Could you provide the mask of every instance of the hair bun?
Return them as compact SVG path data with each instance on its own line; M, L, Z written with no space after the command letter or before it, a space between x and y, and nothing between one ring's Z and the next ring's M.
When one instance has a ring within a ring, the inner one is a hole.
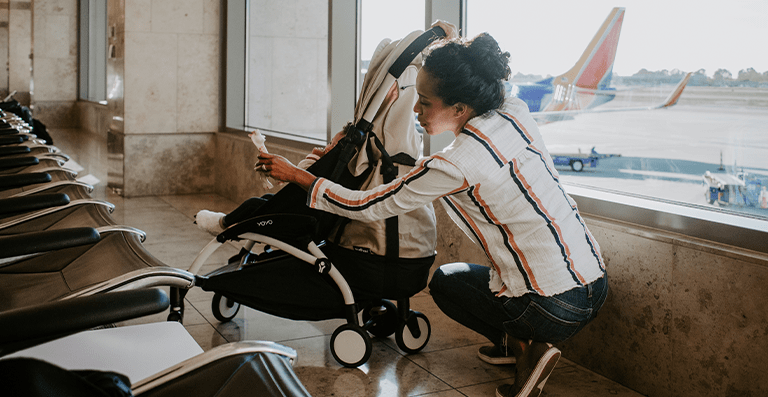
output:
M481 33L471 40L465 43L465 49L464 54L468 62L472 64L475 69L485 76L492 80L507 80L511 74L509 64L510 52L502 52L497 42L493 37L486 33Z
M429 47L422 70L432 76L437 83L436 94L445 104L452 105L460 102L469 106L479 115L491 110L500 108L505 102L505 92L503 80L508 80L511 74L509 63L510 53L501 51L495 39L486 33L483 33L468 41L460 38L449 40L440 40Z

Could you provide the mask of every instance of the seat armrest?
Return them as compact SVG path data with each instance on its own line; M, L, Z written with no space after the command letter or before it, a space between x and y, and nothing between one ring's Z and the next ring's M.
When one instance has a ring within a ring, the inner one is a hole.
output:
M4 236L0 236L0 258L8 258L73 247L96 243L100 240L100 234L95 228L89 227L80 227L65 229L41 231L22 233Z
M42 172L37 172L33 173L24 173L9 175L0 175L0 190L10 189L37 184L51 182L52 179L50 174Z
M26 146L5 146L0 148L0 156L5 156L23 154L31 153L31 148Z
M164 290L154 289L147 289L115 292L91 296L68 299L15 309L0 313L0 357L43 343L99 326L127 320L161 312L170 306L169 299Z
M32 156L24 156L22 157L0 158L0 169L4 169L11 168L28 166L35 165L39 164L39 158Z
M19 197L15 197L0 199L0 216L5 217L10 215L24 213L54 207L66 205L70 203L69 197L63 193L50 193Z
M25 140L23 136L16 135L13 135L9 136L0 136L0 145L9 145L22 143Z

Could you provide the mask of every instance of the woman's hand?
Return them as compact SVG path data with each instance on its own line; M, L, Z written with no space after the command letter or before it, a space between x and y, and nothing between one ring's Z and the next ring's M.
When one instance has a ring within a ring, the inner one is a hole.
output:
M454 39L458 37L458 30L455 25L445 21L441 20L437 20L430 26L432 27L439 26L445 31L446 35L445 39L450 40Z
M309 172L294 165L284 157L278 155L266 153L260 153L258 157L259 161L255 167L256 171L265 173L266 175L279 181L294 183L307 190L316 178Z

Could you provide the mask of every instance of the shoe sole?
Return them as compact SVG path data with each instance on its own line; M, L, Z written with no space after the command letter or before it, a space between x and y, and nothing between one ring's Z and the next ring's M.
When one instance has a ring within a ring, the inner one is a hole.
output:
M553 371L562 353L556 348L552 347L547 350L537 363L534 369L521 390L515 397L538 397L541 393L546 382Z
M480 360L492 365L510 365L516 363L516 359L514 356L502 357L492 357L484 355L478 352L478 357Z

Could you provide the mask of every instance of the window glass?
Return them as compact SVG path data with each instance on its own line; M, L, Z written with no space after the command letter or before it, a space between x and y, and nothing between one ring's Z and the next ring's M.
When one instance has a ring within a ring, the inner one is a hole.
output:
M101 102L106 100L106 72L107 50L107 0L80 0L80 98L85 100Z
M469 0L467 6L467 37L488 31L511 56L512 79L507 92L525 100L533 112L558 109L554 102L572 100L566 109L583 109L585 113L560 115L543 119L540 124L542 135L564 182L614 191L688 205L768 219L768 133L768 58L760 43L768 34L768 3L761 1L737 1L719 5L693 6L689 3L649 0L623 1L624 15L610 23L621 23L620 34L607 34L585 59L603 57L602 61L578 73L569 74L616 4L608 1L572 2L568 1L512 2L497 0ZM664 102L688 72L693 73L676 105L665 109L614 111L620 108L652 107ZM589 84L579 79L602 67L607 70L604 78L599 76ZM618 44L612 64L609 43L616 37Z
M249 12L246 65L246 127L261 129L270 132L325 142L327 133L328 91L328 2L321 0L263 0L249 2Z
M358 82L362 83L369 62L377 46L383 39L398 40L416 30L423 30L425 26L425 5L424 0L394 0L390 1L370 0L363 0L361 8L362 19L361 24L361 77Z

